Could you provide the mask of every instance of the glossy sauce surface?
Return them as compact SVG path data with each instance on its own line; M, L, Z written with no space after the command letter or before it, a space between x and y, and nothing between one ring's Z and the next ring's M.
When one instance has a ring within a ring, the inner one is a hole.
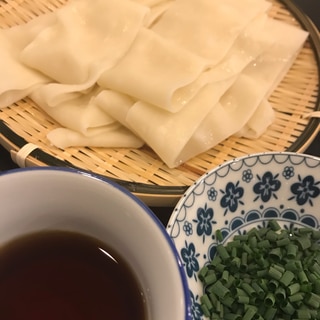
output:
M116 319L121 320L146 320L146 308L142 291L129 266L119 254L101 242L83 235L69 232L50 231L22 237L4 246L0 252L0 319L11 320L29 319L36 320L58 320L71 320L75 319L84 320Z

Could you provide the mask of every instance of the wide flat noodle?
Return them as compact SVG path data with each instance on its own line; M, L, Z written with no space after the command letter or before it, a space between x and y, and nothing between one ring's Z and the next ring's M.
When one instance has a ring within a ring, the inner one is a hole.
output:
M103 132L100 131L96 134L88 137L76 131L71 130L66 128L59 128L55 129L48 133L47 137L52 144L60 148L64 149L73 146L107 147L110 148L140 148L144 143L141 139L137 138L131 131L126 128L122 126L117 126L110 128L106 128Z
M115 91L109 90L104 90L99 93L95 101L99 108L111 116L123 125L130 129L132 131L134 131L132 127L130 127L126 120L126 118L130 108L137 102L129 96Z
M43 85L41 85L36 88L37 94L42 100L46 101L46 105L49 107L55 107L60 105L65 102L75 99L82 96L88 92L90 92L93 87L96 83L96 80L101 73L97 71L89 75L89 79L85 82L80 84L62 84L54 82L50 82Z
M57 147L82 146L139 148L146 142L169 167L175 167L233 135L255 138L261 134L273 120L274 112L266 99L287 71L307 36L306 32L267 17L266 10L272 5L264 0L177 0L173 1L149 0L95 0L94 6L89 0L72 0L55 13L44 16L24 25L0 31L0 45L4 50L0 54L0 68L10 81L0 83L0 108L28 95L49 115L65 128L56 128L48 134L49 141Z
M1 49L0 54L0 68L1 72L0 87L0 108L6 107L19 100L25 97L40 85L49 82L49 78L39 72L24 65L20 60L20 54L24 47L29 44L40 31L55 23L56 19L55 15L50 13L36 18L25 24L19 25L5 29L0 29L0 45Z
M97 83L104 88L111 89L130 95L138 99L170 111L171 112L176 112L182 108L192 97L196 92L190 92L189 96L182 100L174 99L174 94L180 89L196 80L208 66L206 61L156 34L152 31L148 29L142 28L138 34L133 44L130 49L114 68L105 71Z
M211 61L213 65L218 64L231 47L234 41L246 26L258 15L266 11L272 4L263 0L228 0L224 1L218 0L176 0L170 7L152 27L152 30L169 40L170 39L188 50L197 54Z
M251 139L256 139L262 135L265 131L273 122L275 118L275 113L271 105L268 100L264 99L257 108L252 116L248 121L235 135L239 137L243 137Z
M269 96L278 85L291 66L298 53L302 47L308 36L308 32L274 19L269 18L266 22L265 28L271 34L272 34L275 40L272 46L250 64L246 70L247 74L253 77L258 77L259 81L262 81L268 89L265 96ZM270 73L270 68L274 68L275 74ZM259 67L259 74L255 71Z
M85 0L69 1L66 6L57 11L57 22L45 29L22 51L21 56L22 61L29 66L40 71L58 82L68 84L76 84L84 82L88 79L91 67L98 64L103 69L109 68L116 64L119 59L124 55L130 46L142 24L144 18L148 11L147 7L140 5L128 0L95 0L94 5L89 1Z
M31 98L46 112L64 127L55 129L48 133L47 137L52 144L62 149L72 146L79 146L131 148L139 148L145 143L134 134L134 133L123 126L100 107L102 101L106 101L109 103L116 103L118 98L115 93L107 96L105 100L104 93L101 88L96 86L88 92L74 99L65 102L55 107L49 107L38 89L32 93ZM117 102L124 103L123 99Z
M36 90L30 95L31 99L37 103L37 105L41 108L61 125L65 127L78 132L88 137L95 135L100 131L105 131L105 129L111 125L114 125L116 121L100 109L96 103L96 97L102 89L95 87L91 91L76 98L62 103L54 107L50 107L47 102L38 90Z
M274 20L268 19L267 23L268 31L272 31L276 42L270 47L254 61L248 65L230 88L221 98L219 102L210 112L203 121L193 136L184 147L180 154L176 154L176 160L168 165L175 166L198 154L206 151L230 136L239 133L244 126L244 133L250 134L250 129L264 131L270 123L270 118L264 119L256 118L257 116L263 115L265 111L269 118L272 116L266 105L264 100L269 96L271 88L278 84L290 64L305 40L308 34L304 31ZM165 156L172 160L172 154ZM258 124L262 127L257 129ZM290 34L290 38L286 35ZM254 130L251 134L255 134ZM257 114L254 113L258 110Z
M148 28L150 28L162 15L172 4L175 0L169 0L167 1L162 1L154 5L150 8L150 11L147 16L145 20L144 26Z
M150 8L150 10L145 20L144 26L149 27L168 9L175 0L130 0L132 1L148 7Z
M283 71L288 67L287 63L294 57L306 38L307 33L303 31L269 19L266 24L269 31L273 30L272 35L277 41L266 49L257 59L250 63L236 79L232 86L227 86L216 101L210 96L210 92L217 92L217 83L205 87L210 89L205 98L200 100L200 94L196 97L179 112L174 114L150 106L138 101L127 113L126 121L143 140L156 151L156 152L169 167L175 167L194 156L211 148L223 140L239 131L252 117L259 106L269 93L269 88L279 81ZM208 109L201 109L208 100L214 102ZM284 35L289 33L294 39L285 39ZM203 117L198 117L201 112Z
M241 72L243 68L273 42L272 37L262 32L266 19L266 15L258 15L250 25L244 29L222 61L214 67L207 66L206 61L190 54L148 30L141 31L127 55L113 68L104 73L98 83L105 88L116 90L135 97L140 100L175 113L180 110L208 83L217 82L230 78Z
M264 51L274 43L274 38L273 34L264 32L268 20L267 15L263 14L256 17L242 32L235 41L231 48L221 61L221 62L214 66L209 68L205 71L192 83L178 90L172 97L180 101L191 92L199 92L200 88L209 83L218 82L231 78L240 74L247 65L254 60Z
M177 165L176 160L181 151L213 106L217 103L224 92L228 89L235 79L228 79L220 83L208 84L201 89L201 90L183 109L176 113L171 113L140 101L135 104L130 108L126 117L126 122L158 155L170 168Z
M253 115L256 109L262 101L261 100L264 96L266 87L265 87L255 79L242 74L241 74L233 85L220 100L218 104L214 107L200 125L192 137L184 147L180 154L178 155L174 165L175 165L179 162L183 162L196 155L206 151L221 142L241 129ZM266 129L265 122L263 124L264 131Z
M49 81L49 79L35 70L28 68L17 59L19 52L15 46L7 38L0 29L0 68L1 72L0 89L0 108L6 107L28 95L38 85Z
M130 0L132 1L140 4L145 6L152 7L153 7L165 2L169 2L166 0Z
M268 18L266 14L260 14L242 31L226 54L220 62L210 69L210 81L220 81L232 77L241 73L245 67L264 51L274 43L274 38L272 34L265 32L266 24Z

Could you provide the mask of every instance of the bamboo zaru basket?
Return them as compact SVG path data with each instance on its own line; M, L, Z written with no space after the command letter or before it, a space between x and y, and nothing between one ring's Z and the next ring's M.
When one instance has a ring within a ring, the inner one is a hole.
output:
M31 100L27 98L19 101L13 105L0 110L0 143L11 152L13 159L21 166L59 166L74 167L113 179L128 189L150 205L174 205L188 187L204 173L228 160L248 154L272 151L284 151L303 152L316 135L319 128L319 120L303 116L314 111L320 110L319 95L319 62L320 48L319 33L306 16L288 0L280 2L273 0L269 16L307 30L310 34L308 39L286 76L270 96L269 101L272 105L276 113L275 121L261 137L254 141L246 138L230 137L212 149L188 161L175 169L169 169L148 146L138 149L118 149L83 147L71 147L64 150L52 146L46 138L47 132L59 126ZM0 28L6 28L25 23L37 16L53 11L63 6L68 0L1 0L0 5ZM27 157L23 157L23 164L20 160L22 152L27 152Z

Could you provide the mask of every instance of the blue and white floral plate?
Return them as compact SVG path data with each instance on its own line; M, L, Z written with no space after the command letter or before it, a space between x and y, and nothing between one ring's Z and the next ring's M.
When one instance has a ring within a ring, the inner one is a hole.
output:
M200 298L203 292L203 287L198 278L198 272L205 263L212 259L216 251L217 240L215 238L215 231L220 228L226 241L236 234L241 233L255 226L259 228L266 225L268 219L276 219L285 228L304 226L320 229L320 158L294 153L276 153L264 153L245 156L223 164L203 176L188 189L176 206L167 226L167 230L175 244L181 257L187 277L192 301L192 312L194 320L205 320L200 308Z

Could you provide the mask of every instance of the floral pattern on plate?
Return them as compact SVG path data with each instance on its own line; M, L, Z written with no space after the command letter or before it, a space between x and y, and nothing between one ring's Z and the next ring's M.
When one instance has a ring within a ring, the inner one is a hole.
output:
M250 155L227 162L207 173L191 186L177 204L167 226L167 230L179 252L188 280L192 305L193 320L204 320L200 305L200 298L203 292L203 287L198 278L198 273L202 266L210 261L215 254L217 242L214 234L217 229L221 230L225 242L236 234L244 233L253 227L259 228L265 226L270 219L276 219L283 228L296 228L300 226L305 226L320 229L320 159L306 155L286 152L280 153L275 152Z

